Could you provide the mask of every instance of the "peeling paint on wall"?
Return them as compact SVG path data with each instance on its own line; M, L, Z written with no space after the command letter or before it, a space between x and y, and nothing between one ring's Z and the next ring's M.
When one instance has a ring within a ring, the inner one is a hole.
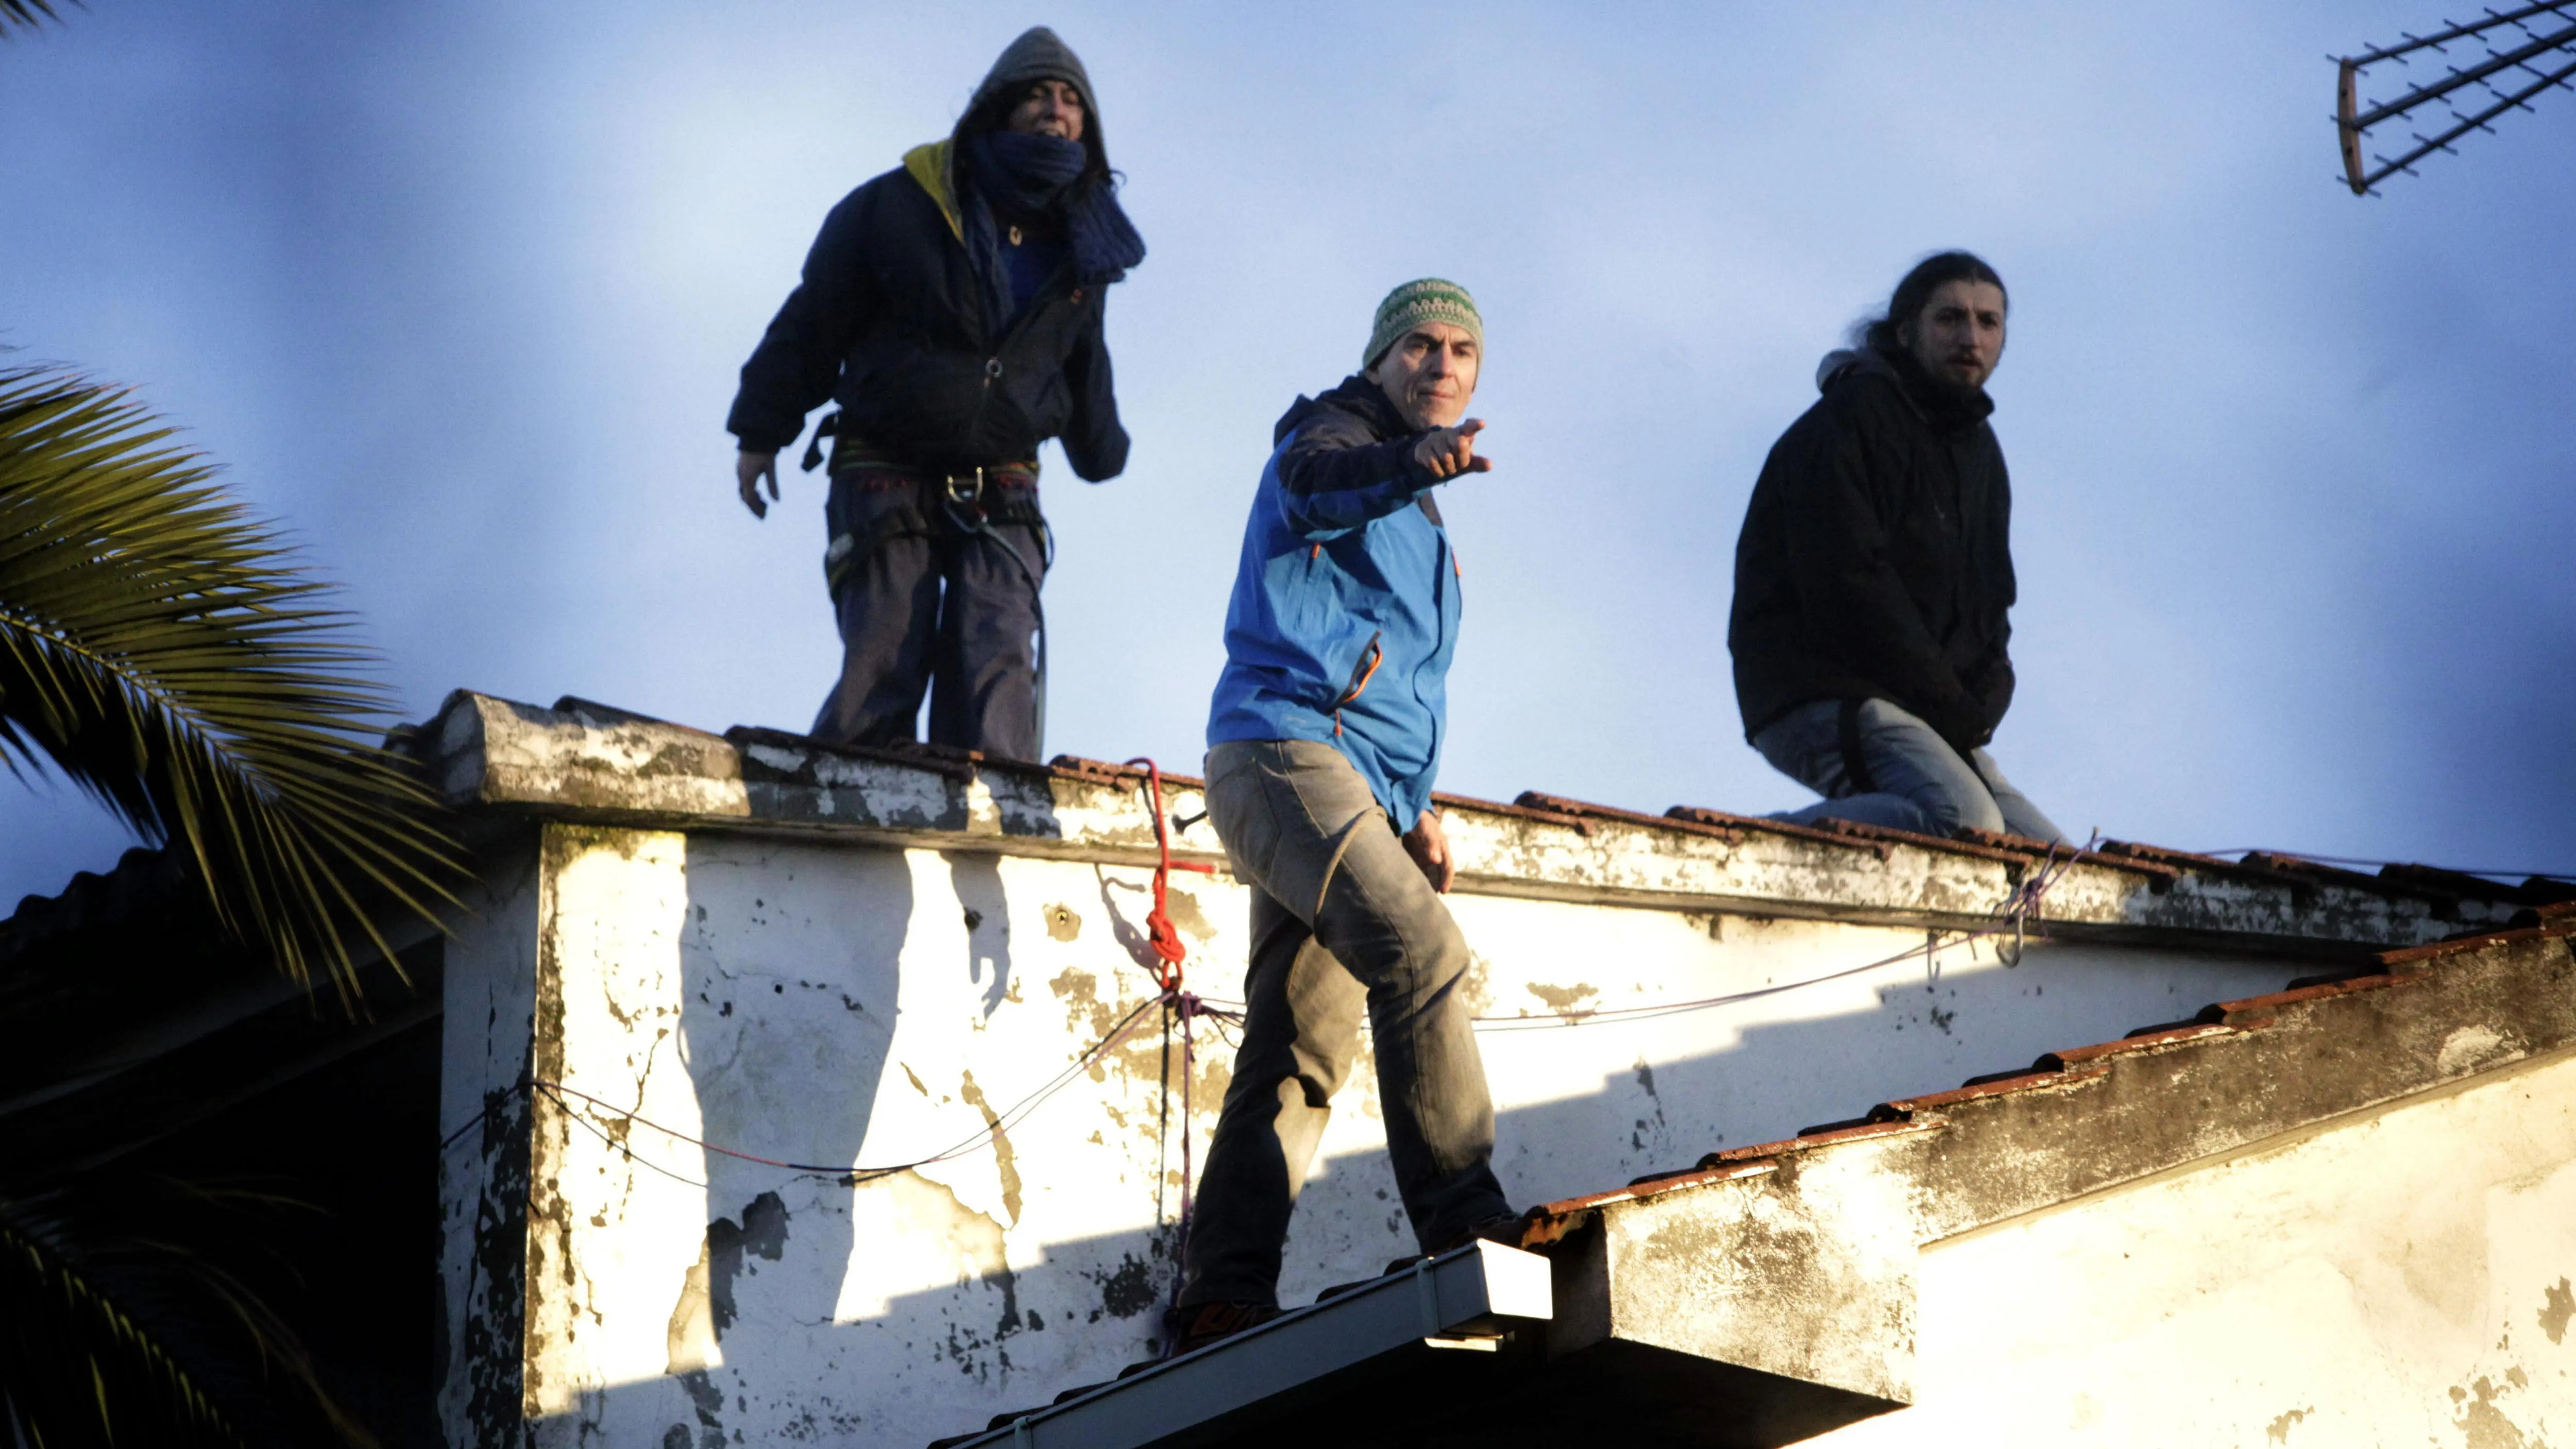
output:
M2299 1408L2286 1411L2266 1426L2267 1441L2276 1444L2288 1444L2290 1430L2312 1413L2312 1408Z
M957 1373L985 1382L1006 1381L1012 1364L1005 1342L1025 1329L1017 1274L1008 1266L1004 1227L989 1217L967 1207L949 1187L907 1171L885 1180L896 1201L898 1217L909 1229L906 1240L943 1246L955 1260L958 1286L976 1285L999 1292L1001 1301L988 1329L961 1314L948 1317L945 1334L931 1347L934 1357L953 1364Z
M1172 1273L1170 1224L1188 1130L1200 1162L1233 1062L1216 1028L1201 1023L1184 1117L1177 1041L1167 1063L1151 973L1136 961L1150 871L1089 861L982 856L984 875L959 853L631 831L650 839L557 852L558 905L541 934L566 994L514 1040L550 1033L566 1081L675 1129L770 1158L856 1165L917 1161L1000 1124L1005 1134L936 1165L855 1186L709 1155L600 1108L549 1116L550 1186L564 1221L539 1217L528 1281L555 1284L545 1333L532 1336L530 1402L573 1443L591 1422L612 1441L656 1443L672 1429L773 1440L835 1393L868 1414L871 1441L926 1440L1019 1402L1028 1384L1092 1381L1149 1352ZM1952 949L1940 984L1952 1027L1886 1038L1893 1005L1868 975L1717 1010L1632 1021L1596 1013L1793 984L1899 951L1921 931L1785 920L1711 930L1682 912L1461 894L1449 900L1472 949L1465 993L1481 1014L1596 1012L1581 1025L1480 1035L1497 1109L1497 1172L1523 1202L1580 1191L1800 1126L2175 1014L2174 994L2205 1002L2279 987L2281 966L2038 942L2018 974ZM1364 1035L1293 1221L1281 1294L1291 1302L1372 1272L1414 1246L1386 1164L1373 1054ZM1196 989L1222 995L1242 973L1244 890L1220 875L1189 892L1210 933L1190 953ZM1143 1005L1138 1029L1022 1122L1011 1113ZM764 1192L791 1227L771 1259L750 1240ZM1065 903L1099 896L1109 929ZM726 1253L720 1223L745 1235Z
M2445 1444L2461 1449L2536 1449L2576 1416L2576 1346L2549 1344L2519 1325L2576 1319L2576 1291L2561 1265L2576 1255L2576 1057L2562 1053L2546 1065L2506 1069L2267 1147L2078 1199L1929 1246L1919 1257L1918 1390L1913 1408L1815 1439L1818 1449L1886 1449L1930 1442L2045 1443L2132 1444Z
M1598 989L1590 984L1579 983L1568 988L1540 982L1530 982L1525 989L1545 1003L1552 1012L1578 1018L1589 1015L1592 1010L1578 1006L1583 1000L1599 996Z
M2553 1346L2561 1343L2571 1317L2576 1317L2576 1294L2571 1294L2571 1280L2563 1276L2545 1291L2544 1302L2538 1317L2539 1324Z
M2462 1432L2464 1449L2548 1449L2528 1436L2497 1401L2508 1390L2500 1387L2491 1379L2482 1375L2466 1387L2455 1385L2448 1392L2460 1414L2452 1425Z
M1166 894L1166 914L1178 929L1191 939L1203 943L1213 939L1219 934L1202 910L1196 897L1188 891L1177 887L1168 887Z
M1002 1186L1002 1196L1005 1209L1014 1225L1019 1221L1022 1201L1022 1184L1008 1135L970 1069L962 1074L961 1098L980 1112L985 1120Z

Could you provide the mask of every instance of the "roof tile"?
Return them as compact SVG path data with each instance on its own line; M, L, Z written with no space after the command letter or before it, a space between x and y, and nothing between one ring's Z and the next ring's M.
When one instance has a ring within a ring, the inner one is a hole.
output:
M2351 979L2214 1004L2204 1009L2199 1019L2205 1024L2250 1028L2268 1024L2284 1008L2356 993L2412 984L2429 978L2423 973L2360 976Z
M2047 1053L2039 1061L2060 1071L2125 1055L2159 1051L2186 1044L2239 1034L2239 1029L2222 1023L2194 1023L2171 1028L2132 1034L2119 1040Z
M1873 1116L1883 1121L1909 1120L1915 1112L1937 1112L1971 1102L2043 1088L2058 1087L2088 1078L2099 1073L2071 1073L2051 1068L2035 1068L2029 1071L1933 1094L1892 1100L1873 1108Z
M2358 976L2212 1005L2189 1022L2161 1024L2116 1040L2043 1054L2030 1068L1973 1077L1959 1089L1881 1102L1864 1117L1807 1128L1794 1138L1708 1153L1691 1168L1644 1175L1613 1191L1551 1203L1533 1212L1535 1218L1561 1217L1601 1204L1658 1195L1768 1164L1791 1155L1894 1132L1932 1129L1940 1124L1921 1120L1921 1114L1937 1115L1968 1104L2099 1079L2117 1058L2197 1048L2271 1025L2283 1009L2432 980L2431 972L2412 971ZM2503 932L2476 941L2390 953L2381 959L2427 956L2488 943L2576 934L2576 907L2555 913L2551 928Z
M2422 946L2398 949L2377 953L2375 959L2389 966L2408 965L2449 955L2486 949L2498 945L2520 941L2576 935L2576 914L2562 913L2546 918L2537 917L2537 925L2466 935Z

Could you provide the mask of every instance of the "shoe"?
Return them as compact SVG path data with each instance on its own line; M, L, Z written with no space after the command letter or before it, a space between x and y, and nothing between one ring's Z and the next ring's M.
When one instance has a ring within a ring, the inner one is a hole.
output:
M1177 1307L1164 1315L1167 1344L1165 1358L1181 1357L1233 1335L1280 1317L1282 1311L1275 1306L1245 1302L1214 1301Z
M1528 1226L1527 1217L1520 1215L1500 1215L1478 1221L1445 1237L1427 1251L1397 1258L1389 1262L1382 1277L1408 1271L1421 1262L1440 1257L1477 1241L1490 1241L1508 1247L1520 1248ZM1326 1290L1323 1298L1366 1285L1362 1283L1342 1284Z
M1521 1246L1529 1224L1526 1215L1504 1214L1478 1220L1450 1235L1428 1249L1426 1256L1437 1257L1480 1240L1515 1248Z

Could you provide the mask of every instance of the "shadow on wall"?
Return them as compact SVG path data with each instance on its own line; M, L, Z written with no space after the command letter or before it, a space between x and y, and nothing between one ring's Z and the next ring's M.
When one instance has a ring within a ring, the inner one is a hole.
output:
M2113 948L2033 944L2020 967L1927 972L1917 963L1876 977L1876 1008L1801 1021L1747 1026L1723 1050L1653 1061L1640 1053L1627 1070L1603 1074L1596 1090L1498 1112L1495 1170L1515 1202L1531 1205L1618 1187L1641 1175L1689 1167L1708 1152L1794 1136L1801 1128L1857 1118L1880 1101L1955 1088L1971 1076L2025 1067L2045 1052L2117 1038L2130 1030L2185 1018L2209 1003L2277 990L2308 968L2257 958L2145 962ZM1381 1150L1320 1160L1300 1196L1281 1287L1283 1301L1297 1301L1416 1248ZM1605 1022L1480 1034L1489 1073L1501 1088L1518 1054L1560 1052L1570 1033L1615 1041L1630 1027ZM1337 1111L1358 1110L1365 1084L1354 1079L1337 1100Z
M967 979L981 990L984 1017L988 1020L1012 992L1012 961L1010 949L1008 900L997 857L987 854L943 853L968 937Z
M747 856L738 849L702 852L693 844L688 869L688 920L682 946L681 1054L696 1093L705 1138L759 1154L841 1164L855 1162L869 1125L897 1014L900 955L914 904L910 868L900 851L835 856L822 880L793 846ZM711 1367L723 1363L722 1342L737 1326L738 1282L761 1261L782 1262L790 1234L790 1205L775 1191L746 1191L746 1179L775 1182L778 1171L709 1152L701 1158L712 1219L701 1256L682 1286L668 1326L669 1362L677 1384L702 1411L715 1405ZM793 1320L830 1322L852 1248L847 1189L839 1189L839 1212L799 1198L798 1259L834 1269L777 1277L775 1311ZM779 1075L742 1067L746 1058L791 1054L812 1064L810 1077L841 1084L833 1101L779 1100ZM721 951L711 939L710 920L720 928L747 922L758 930L727 929ZM770 1140L782 1121L797 1124L794 1144Z
M604 1434L609 1442L711 1449L738 1441L907 1446L980 1427L991 1415L1043 1405L1066 1387L1102 1381L1154 1352L1175 1253L1169 1231L1149 1228L1045 1243L1043 1264L1008 1267L1001 1222L964 1206L949 1188L909 1172L858 1187L721 1161L712 1165L707 1256L673 1317L674 1375L595 1393L540 1443ZM2102 977L2098 953L2067 951L2053 967L2036 948L2023 968L1890 982L1877 1010L1750 1028L1727 1050L1607 1074L1596 1092L1501 1112L1498 1163L1509 1191L1530 1202L1616 1186L1646 1172L1686 1167L1704 1152L1859 1114L1879 1100L1949 1088L1968 1075L2020 1066L2037 1055L2191 1013L2210 1000L2279 988L2297 968L2248 960L2138 972L2134 990L2092 996L2090 1026L2026 1008L2072 976ZM1325 1285L1371 1275L1414 1247L1382 1150L1325 1161L1306 1187L1292 1234L1283 1302L1307 1302ZM852 1253L880 1244L913 1257L935 1286L873 1302L837 1302ZM831 1140L855 1144L884 1054L884 1036L850 1055L852 1113ZM882 943L849 964L853 977L891 988L894 946ZM899 857L889 853L887 878L873 888L868 910L909 905ZM690 1294L703 1292L705 1333L693 1362L680 1356ZM757 1111L710 1095L708 1129L760 1121ZM713 1016L709 1046L738 1040L743 1011ZM769 991L772 982L739 968L737 991ZM1354 1081L1336 1105L1359 1111L1364 1087ZM1929 1051L1887 1049L1907 1039L1943 1043ZM1617 1032L1607 1023L1566 1030Z

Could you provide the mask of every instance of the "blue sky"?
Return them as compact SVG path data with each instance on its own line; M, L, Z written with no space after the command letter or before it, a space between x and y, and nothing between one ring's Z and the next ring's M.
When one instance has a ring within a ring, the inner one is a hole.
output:
M1054 466L1050 749L1194 765L1243 512L1278 412L1349 371L1385 287L1430 272L1472 287L1489 321L1484 443L1498 465L1444 497L1468 588L1445 788L1498 798L1529 787L1630 806L1777 810L1805 798L1741 742L1723 644L1735 531L1763 453L1812 397L1813 362L1924 251L1965 245L1997 264L2015 301L1994 421L2015 476L2019 697L1994 749L2025 791L2067 827L2192 848L2251 847L2576 871L2576 583L2562 560L2576 526L2568 338L2576 333L2576 97L2558 93L2365 201L2338 184L2328 60L2439 19L2425 1L2265 5L1335 6L287 3L98 0L63 26L0 48L0 340L137 387L346 588L414 718L459 685L542 703L572 692L703 726L806 724L838 660L820 573L820 484L806 476L764 524L734 502L723 417L738 369L833 200L949 126L992 55L1027 23L1050 22L1085 56L1149 260L1111 296L1110 336L1134 452L1127 475L1094 489ZM0 792L0 902L113 861L123 836L70 791Z

